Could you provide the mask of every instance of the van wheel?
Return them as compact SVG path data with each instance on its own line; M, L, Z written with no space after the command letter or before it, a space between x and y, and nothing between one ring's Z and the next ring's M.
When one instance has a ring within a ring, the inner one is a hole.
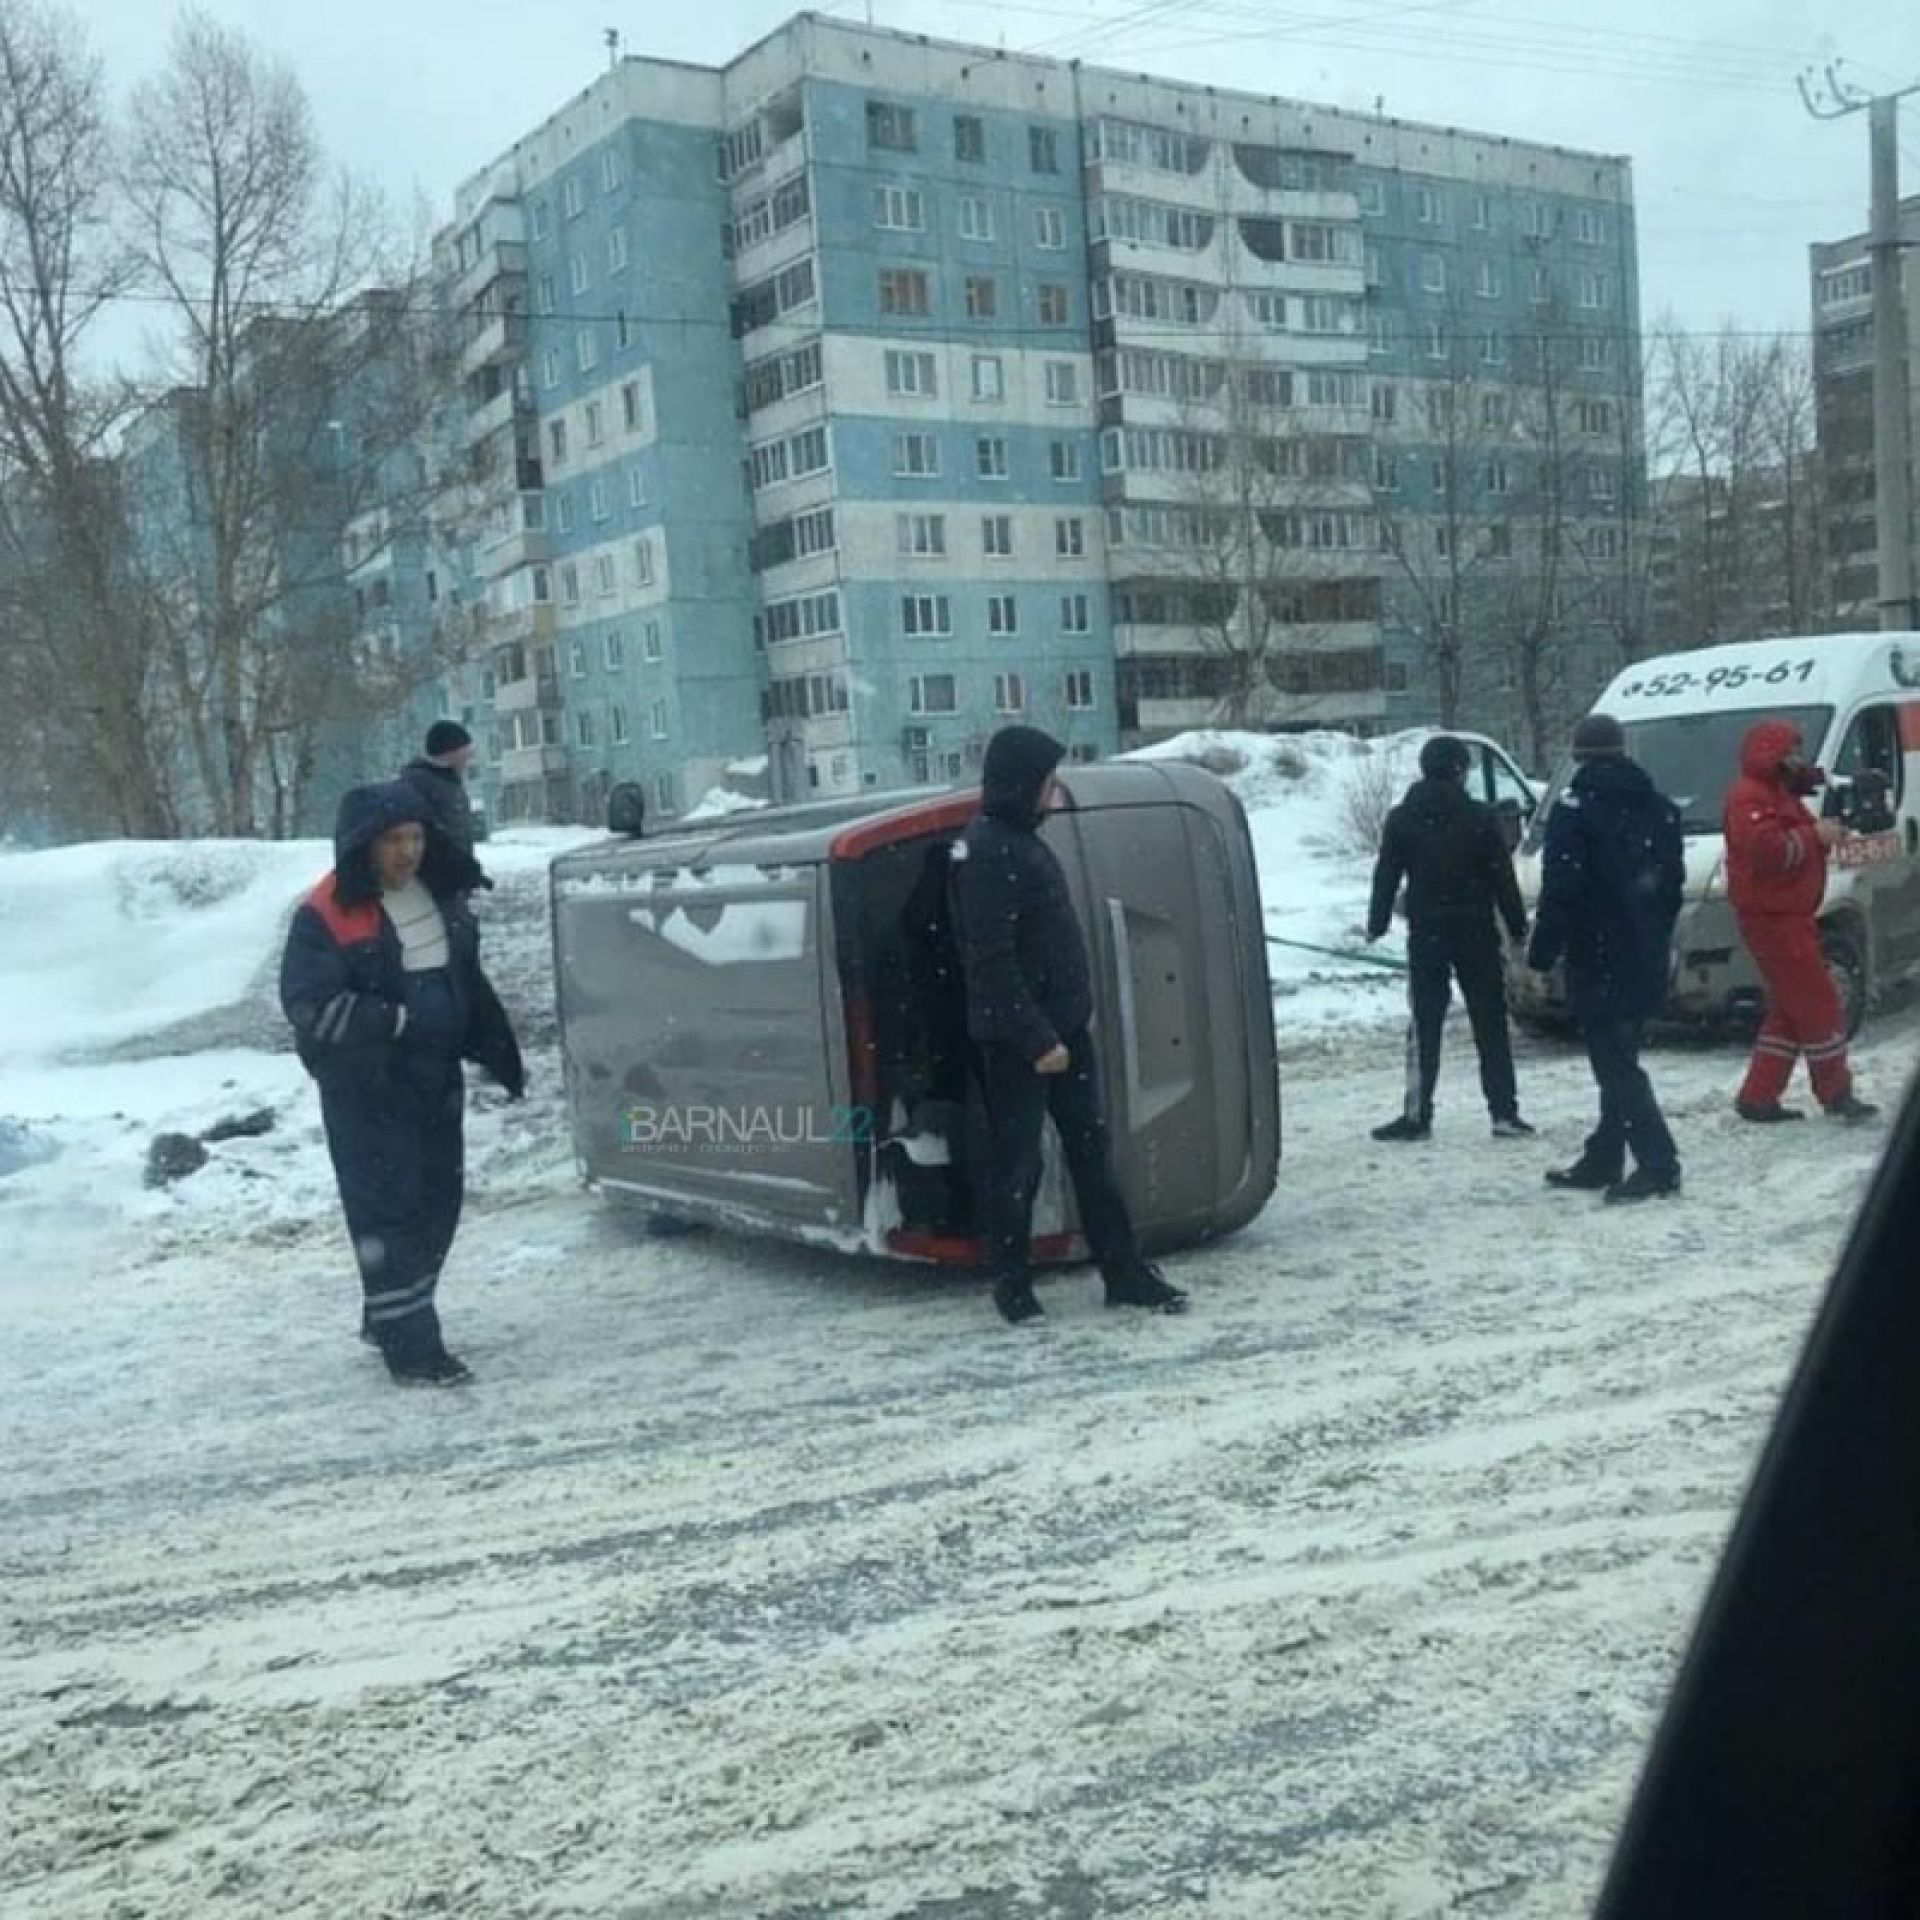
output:
M1852 931L1838 926L1822 929L1821 943L1823 957L1841 1000L1844 1035L1850 1042L1857 1034L1868 1012L1869 984L1865 959L1859 941Z

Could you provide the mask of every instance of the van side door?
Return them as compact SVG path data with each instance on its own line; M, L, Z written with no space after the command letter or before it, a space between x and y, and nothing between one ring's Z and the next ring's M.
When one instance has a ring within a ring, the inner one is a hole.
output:
M1852 874L1854 889L1868 922L1868 934L1875 970L1883 980L1895 977L1920 961L1920 830L1915 811L1920 802L1908 765L1905 736L1920 738L1920 702L1905 708L1889 700L1861 706L1850 718L1828 774L1843 797L1852 788L1848 804L1852 833L1835 851L1835 866ZM1885 786L1886 809L1871 817L1857 805L1862 785Z

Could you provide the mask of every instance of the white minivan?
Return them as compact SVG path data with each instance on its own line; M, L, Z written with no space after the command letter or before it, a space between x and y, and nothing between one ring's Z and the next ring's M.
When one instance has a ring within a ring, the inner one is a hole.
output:
M1687 847L1686 901L1676 927L1668 1015L1695 1023L1751 1020L1763 1003L1760 977L1740 941L1726 890L1722 810L1747 730L1762 719L1784 718L1801 728L1808 755L1827 770L1830 784L1807 804L1840 817L1851 831L1836 851L1820 916L1825 949L1854 1032L1878 993L1920 965L1920 632L1878 632L1789 637L1721 646L1644 660L1620 672L1594 706L1623 723L1630 753L1681 808ZM1516 1014L1533 1025L1558 1025L1569 1019L1562 982L1515 968L1509 983ZM1519 875L1530 913L1537 899L1546 814L1572 769L1564 766L1522 843Z

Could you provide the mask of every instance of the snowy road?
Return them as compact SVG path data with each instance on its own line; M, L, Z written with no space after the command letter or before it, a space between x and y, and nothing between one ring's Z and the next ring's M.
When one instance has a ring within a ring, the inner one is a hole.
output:
M1440 1139L1425 1149L1373 1148L1363 1130L1395 1106L1395 1047L1380 1035L1293 1063L1281 1191L1252 1229L1176 1267L1197 1301L1185 1322L1108 1314L1085 1276L1049 1281L1042 1331L1002 1330L975 1287L724 1239L652 1243L539 1167L473 1206L449 1282L448 1327L483 1379L467 1394L397 1393L351 1337L354 1296L331 1218L141 1246L75 1271L16 1272L0 1290L0 1901L11 1920L414 1914L1015 1920L1185 1913L1277 1920L1582 1913L1672 1664L1770 1409L1879 1144L1820 1124L1757 1138L1726 1113L1735 1055L1665 1051L1654 1061L1688 1159L1686 1200L1624 1215L1546 1192L1539 1171L1576 1147L1590 1100L1583 1067L1561 1052L1522 1062L1539 1146L1492 1145L1471 1106L1464 1035L1454 1040ZM1891 1096L1920 1039L1913 1012L1879 1027L1863 1071Z

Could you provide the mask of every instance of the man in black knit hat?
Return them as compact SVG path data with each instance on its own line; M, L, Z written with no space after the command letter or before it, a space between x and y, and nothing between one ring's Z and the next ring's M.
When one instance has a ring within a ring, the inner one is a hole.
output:
M1038 832L1059 796L1054 774L1065 748L1037 729L1015 726L999 730L988 744L983 769L982 808L953 850L954 905L966 984L969 1036L979 1047L993 1146L983 1206L995 1305L1014 1324L1041 1316L1028 1268L1032 1208L1042 1167L1042 1132L1049 1111L1059 1134L1086 1239L1105 1280L1107 1303L1170 1312L1184 1311L1188 1298L1140 1256L1128 1210L1113 1177L1091 1033L1091 965L1060 863Z
M398 777L420 795L429 823L463 854L471 855L477 838L473 810L464 778L475 753L473 739L466 728L452 719L439 719L430 726L425 738L423 755L409 762ZM492 882L483 875L475 884L491 888Z
M1493 809L1471 798L1465 786L1472 759L1464 741L1440 734L1422 745L1421 776L1388 816L1374 875L1366 938L1373 943L1388 931L1396 893L1405 882L1411 1024L1404 1112L1372 1133L1378 1141L1421 1141L1430 1137L1442 1039L1453 979L1458 978L1478 1052L1481 1082L1495 1138L1526 1137L1535 1131L1519 1114L1498 921L1515 944L1527 935L1524 908L1508 848Z

